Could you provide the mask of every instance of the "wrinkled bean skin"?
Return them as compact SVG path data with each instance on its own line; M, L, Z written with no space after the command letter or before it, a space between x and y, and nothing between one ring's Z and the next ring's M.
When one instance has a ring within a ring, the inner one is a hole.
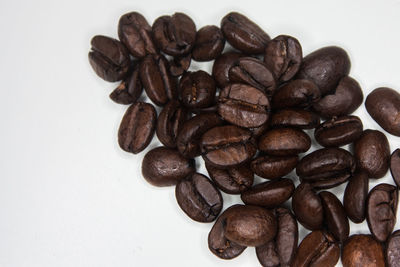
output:
M382 245L378 242L370 235L363 235L359 234L357 235L353 235L348 238L343 247L341 260L342 260L343 267L357 267L364 266L385 267L385 262L383 250Z
M361 171L357 171L350 179L346 187L343 198L343 204L347 215L349 219L350 219L355 223L361 223L365 218L365 212L366 200L368 195L369 185L369 180L368 176L365 172Z
M137 66L134 66L132 71L121 83L110 95L109 97L115 102L119 104L131 104L137 101L141 95L143 90L143 88L140 80L139 69Z
M323 209L320 197L314 192L310 184L306 183L301 183L295 190L292 197L292 208L297 220L306 228L310 230L315 230L322 229L323 217Z
M215 61L214 62L212 70L212 75L215 80L217 85L219 88L223 88L227 86L230 82L229 75L229 71L230 69L233 65L239 58L244 56L245 55L235 52L226 52L217 57Z
M192 57L190 53L186 55L173 57L169 62L170 67L169 68L171 75L175 77L180 76L189 69L191 62Z
M220 55L224 48L225 44L225 40L221 30L216 26L212 25L208 25L203 27L199 29L196 35L196 40L192 52L192 56L194 60L199 61L208 61L212 60L216 58Z
M142 174L146 181L155 186L161 187L175 185L180 180L195 172L195 163L193 159L187 159L182 156L179 152L174 149L163 147L157 147L147 152L143 159L142 166Z
M377 240L384 243L392 232L395 224L396 224L396 215L398 203L398 191L396 187L388 184L382 183L374 187L369 193L367 199L367 211L366 215L368 226L372 234Z
M184 74L180 81L179 86L181 100L184 106L190 109L195 108L204 108L208 107L212 105L215 99L216 87L215 83L213 79L207 72L201 70L194 72L188 72Z
M386 261L388 265L388 267L399 267L400 265L400 230L397 230L392 234L388 240L386 247L386 251L385 255L386 257Z
M226 15L221 21L221 29L224 36L231 46L247 54L259 54L263 53L266 46L270 38L261 28L252 21L245 16L239 13L235 12L231 12Z
M292 107L305 108L309 107L320 99L320 92L317 86L312 81L304 80L293 80L285 84L281 87L277 89L276 93L272 96L272 107L275 109L289 108Z
M268 179L276 179L282 177L287 174L291 172L296 166L298 162L298 155L292 156L275 156L263 155L265 156L260 156L254 159L251 163L251 168L255 174L263 178Z
M283 109L277 111L272 114L270 118L269 123L271 127L291 127L303 129L311 129L316 128L320 123L320 117L313 112L307 110L297 109Z
M355 142L354 149L354 154L357 161L357 166L366 172L370 178L381 178L385 175L389 168L390 154L390 148L389 143L385 135L381 132L376 130L371 130L369 129L364 131L359 139Z
M118 141L119 145L124 151L136 154L144 150L149 144L153 137L157 118L157 114L155 108L150 104L142 102L136 102L129 107L125 113L120 125L118 132Z
M398 187L400 187L400 149L396 149L392 154L390 160L390 169L392 177Z
M307 79L312 81L316 84L320 91L322 96L323 96L333 91L336 87L341 79L349 74L351 63L346 51L339 47L329 46L317 50L303 58L302 64L296 78L301 79Z

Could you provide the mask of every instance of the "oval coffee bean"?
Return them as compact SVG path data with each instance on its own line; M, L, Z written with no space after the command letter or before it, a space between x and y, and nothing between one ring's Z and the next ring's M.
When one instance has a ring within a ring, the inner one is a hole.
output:
M309 107L320 99L320 92L318 88L312 81L304 80L292 80L276 90L276 92L272 98L272 107L275 109L294 107L305 108Z
M241 196L242 201L246 204L249 205L263 206L267 208L273 208L277 207L282 204L289 199L292 195L295 187L292 180L285 178L264 182L257 185L242 193Z
M359 139L355 142L354 147L354 154L357 161L357 166L366 172L370 178L380 178L384 176L389 169L390 151L389 143L386 137L382 132L375 130L368 130L370 129L364 131Z
M370 235L363 235L359 234L357 235L353 235L348 238L343 247L341 260L342 260L343 267L349 267L370 266L383 267L385 266L385 262L382 245L378 242Z
M361 171L357 171L350 179L346 187L343 198L343 203L347 216L355 223L361 223L365 218L365 212L366 200L368 195L369 185L369 180L368 176L365 172Z
M388 267L399 267L400 265L400 230L396 230L389 238L386 247L386 252L385 257L386 255L386 261L388 265Z
M180 81L179 86L180 94L183 105L188 108L205 108L211 106L214 102L216 90L216 86L214 81L212 77L204 71L200 70L195 72L188 72L184 74Z
M400 149L396 149L392 154L390 160L390 169L392 177L398 187L400 187Z
M350 70L351 65L350 60L345 50L339 47L331 46L319 49L304 57L299 71L296 77L300 79L307 79L312 81L316 84L320 91L322 96L326 95L334 90L338 84L341 78L348 75Z
M263 53L267 43L270 41L270 37L257 25L252 21L245 16L239 13L235 12L231 12L224 17L221 22L221 29L227 41L235 48L247 54L259 54Z
M157 118L157 114L155 108L150 104L142 102L136 102L129 107L124 115L119 128L118 133L118 141L119 145L124 151L129 152L136 154L144 150L149 144L153 137Z
M312 129L316 127L320 124L320 120L319 116L312 112L307 110L297 109L283 109L275 112L271 115L269 122L270 126L275 127L291 127L303 129Z
M307 183L301 183L295 190L292 197L292 208L297 220L306 228L310 230L316 230L322 228L323 218L323 208L320 197L316 194L311 185Z
M199 222L210 222L215 220L221 211L223 204L221 193L209 179L203 175L198 173L195 173L179 181L175 188L175 195L178 203L182 210L192 219Z
M216 82L219 88L223 88L227 86L230 82L229 75L229 71L230 69L237 60L244 55L241 54L236 52L226 52L217 57L215 61L214 62L212 70L212 75Z
M363 131L363 125L360 119L356 116L350 116L334 117L330 120L326 121L320 125L315 129L314 134L316 141L321 145L325 147L338 147L346 145L351 143L357 140L361 135Z
M279 156L288 156L295 155L306 152L310 148L311 144L311 140L309 136L301 130L294 128L278 128L269 130L262 135L259 140L258 146L259 150L263 151L270 155Z
M199 61L208 61L212 60L216 58L220 55L224 48L225 44L225 40L223 36L222 31L216 26L212 25L208 25L203 27L199 29L196 35L196 40L192 52L192 56L194 60Z
M106 81L115 82L123 79L128 73L131 64L129 55L128 51L122 43L115 39L105 36L97 35L92 38L91 43L91 50L88 55L90 64L95 72L98 76Z
M137 101L141 95L143 90L143 88L140 79L139 70L138 66L134 66L132 71L109 96L113 101L119 104L131 104Z
M195 163L193 159L187 159L182 156L177 150L169 148L163 147L157 147L147 152L143 159L142 166L142 174L145 179L151 184L155 186L167 186L174 185L182 179L195 172Z
M368 226L372 234L377 240L384 243L392 232L395 224L396 224L396 217L398 202L398 191L396 187L392 185L382 183L377 185L369 192L367 200L367 213L366 215Z
M186 55L173 57L169 62L170 67L169 68L171 75L175 77L180 76L189 69L191 62L192 57L190 53Z
M248 85L242 84L230 84L221 91L219 97L218 112L223 119L237 126L249 128L259 127L265 123L269 117L270 105L268 98L264 93L257 89Z
M292 156L275 156L263 155L265 156L260 156L254 159L251 163L251 168L255 174L263 178L270 179L274 179L282 177L287 174L291 172L296 166L298 161L298 155Z

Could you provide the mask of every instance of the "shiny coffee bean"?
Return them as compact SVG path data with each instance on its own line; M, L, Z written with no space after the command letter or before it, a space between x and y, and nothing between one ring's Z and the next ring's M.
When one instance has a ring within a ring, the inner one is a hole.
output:
M289 173L295 168L298 162L298 155L290 156L275 156L263 155L265 156L260 156L254 159L251 163L251 168L254 173L259 176L263 178L270 179L275 179L280 178Z
M110 95L109 97L115 102L119 104L131 104L137 101L141 95L143 90L143 88L140 79L139 70L138 66L134 66L131 72Z
M312 230L322 229L323 217L323 208L320 197L316 193L313 189L311 185L307 183L301 183L295 190L292 197L292 208L297 220L307 229Z
M342 260L343 267L353 267L366 266L385 267L385 262L383 250L382 245L378 242L370 235L363 235L359 234L357 235L353 235L348 238L343 247L342 252L341 260Z
M363 125L360 119L356 116L350 116L334 117L330 120L326 121L320 125L315 129L314 134L316 141L321 145L325 147L338 147L346 145L351 143L357 140L361 135L363 131Z
M387 184L382 183L377 185L369 192L367 200L367 211L366 215L368 226L372 234L377 240L384 243L392 232L395 224L396 224L396 217L398 202L398 190L395 186Z
M233 65L239 58L244 56L245 55L235 52L226 52L217 57L215 61L214 62L212 70L212 75L215 80L217 85L219 88L223 88L227 86L230 82L229 75L229 71L230 69Z
M153 137L157 118L157 114L155 108L150 104L142 102L136 102L129 107L125 113L120 125L118 132L118 141L119 145L124 151L136 154L144 150L149 144Z
M376 130L371 130L369 129L364 131L359 139L355 142L354 149L354 154L357 161L357 166L366 172L370 178L380 178L384 176L389 169L390 153L390 147L387 139L385 135L381 132Z
M192 52L192 56L194 60L199 61L208 61L213 60L219 56L223 50L225 45L225 39L223 35L221 30L216 26L212 25L208 25L203 27L197 31L195 43Z
M284 109L276 111L272 114L270 118L269 123L271 127L291 127L303 129L312 129L318 126L320 122L320 117L313 112L307 110L297 109Z
M177 150L165 147L157 147L147 152L143 159L142 166L142 174L146 181L155 186L167 186L174 185L182 179L195 172L195 164L194 160L184 158Z
M178 203L182 210L192 219L199 222L210 222L215 220L221 211L223 204L221 193L209 179L203 175L198 173L195 173L178 182L175 188L175 195Z
M239 13L235 12L231 12L226 15L221 21L221 29L227 41L235 48L247 54L259 54L263 53L268 42L270 38L261 28L252 21L245 16Z
M278 109L294 107L305 108L309 107L320 99L320 92L318 88L312 81L304 80L292 80L281 87L277 89L276 93L272 96L272 106L274 109Z
M95 72L98 76L106 81L115 82L123 79L128 73L129 69L131 65L130 59L128 51L124 45L117 40L106 36L97 35L92 38L91 43L91 50L88 55L90 64Z
M192 57L190 53L186 55L173 57L169 62L170 67L169 68L171 75L175 77L180 76L189 69L191 62Z
M388 267L400 267L400 230L397 230L390 236L387 242L385 255L386 257L386 261L388 265Z
M357 171L350 179L346 187L343 198L343 203L347 216L355 223L361 223L365 218L365 212L366 200L368 195L369 185L369 180L368 176L365 172L361 171Z
M400 187L400 149L396 149L392 154L390 160L390 169L392 177L398 187Z
M212 77L205 71L200 70L195 72L189 72L185 73L181 79L179 84L179 88L181 100L184 106L190 109L195 108L205 108L211 106L214 102L216 90L216 86L214 81Z

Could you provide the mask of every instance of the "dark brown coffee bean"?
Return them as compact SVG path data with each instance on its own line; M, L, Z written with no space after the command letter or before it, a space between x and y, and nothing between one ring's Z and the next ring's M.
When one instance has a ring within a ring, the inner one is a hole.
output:
M341 260L342 260L343 267L357 267L366 266L383 267L385 266L385 262L382 245L378 242L370 235L353 235L348 238L343 247Z
M214 102L216 90L216 86L214 81L212 77L205 71L200 70L195 72L188 72L184 74L180 81L179 86L180 94L183 105L188 108L205 108L211 106Z
M273 72L276 78L281 82L286 82L293 78L296 74L300 68L301 63L302 59L302 48L299 42L296 38L290 36L284 35L279 35L273 39L269 42L268 42L265 50L264 61L269 69Z
M246 191L241 194L241 199L245 204L250 205L263 206L267 208L275 208L282 204L289 199L292 195L295 187L291 179L283 178L281 179L276 179L272 181L269 181L258 184Z
M293 127L303 129L312 129L318 126L320 122L319 116L312 112L307 110L297 109L284 109L274 112L271 116L269 122L270 126L275 127Z
M186 55L173 57L169 62L170 68L169 68L171 75L176 77L179 76L180 76L189 69L191 62L192 57L190 53Z
M343 203L347 216L355 223L361 223L365 218L365 211L366 201L368 193L369 187L369 181L368 176L365 172L361 171L357 171L350 179L347 185L345 190L343 199Z
M320 115L327 118L330 118L334 116L340 116L350 114L354 112L363 102L363 95L362 90L358 82L348 76L344 76L340 81L338 85L334 91L327 95L326 95L313 105L313 109Z
M249 189L253 184L254 179L254 175L249 166L243 165L226 169L219 169L212 166L206 163L206 168L210 176L218 187L220 189L226 193L231 194L239 194Z
M267 131L260 137L258 145L259 150L263 151L269 155L280 156L290 156L305 152L310 148L311 144L311 140L309 136L301 130L294 128L278 128L276 129L272 129Z
M357 166L366 172L370 178L380 178L384 176L389 169L390 153L390 147L388 141L386 137L382 132L375 130L368 130L370 129L364 131L359 139L355 142L354 149L354 154L357 161Z
M121 122L118 133L118 142L120 147L125 151L130 152L136 154L144 150L149 144L153 137L157 118L157 114L155 108L150 104L142 102L136 102L129 107L126 112Z
M111 93L109 97L115 102L119 104L131 104L137 101L141 95L143 90L143 88L140 79L139 70L138 66L134 66L131 73L127 76L115 90Z
M221 193L209 179L203 175L198 173L195 173L178 182L175 188L175 195L178 203L182 210L192 219L199 222L210 222L215 220L221 211L223 204Z
M272 211L258 206L243 205L239 205L234 207L226 214L225 235L228 239L233 241L238 244L244 246L259 246L264 244L273 239L277 232L277 221Z
M390 160L390 169L392 177L398 187L400 187L400 149L396 149L392 154Z
M268 98L264 93L257 89L248 85L242 84L231 84L224 88L220 93L219 97L218 112L224 120L241 127L252 128L261 126L266 122L269 116L270 104Z
M396 91L390 88L383 87L373 90L367 97L365 103L366 108L371 117L384 129L391 134L396 136L400 136L400 94Z
M196 27L193 21L190 17L185 14L181 13L176 13L171 16L162 16L156 19L153 24L152 28L153 32L154 40L159 48L165 53L172 56L178 56L188 54L192 49L195 42L196 34Z
M256 247L256 254L259 261L263 267L279 267L280 265L280 261L275 242L276 241L272 240L263 245Z
M314 151L302 158L296 168L296 172L302 181L309 183L315 188L320 189L332 188L348 180L355 171L356 166L356 162L353 156L346 150L338 148L325 148Z
M298 248L293 262L291 266L293 267L324 266L324 267L335 266L339 259L340 255L340 251L339 244L335 241L333 236L329 233L322 231L318 230L312 232L306 236L300 244Z
M265 156L260 156L254 159L251 163L251 168L255 174L263 178L269 179L273 179L280 178L289 173L296 167L298 160L298 155L292 156L275 156L263 155Z
M230 69L237 60L244 55L236 52L226 52L217 57L215 61L214 62L212 70L212 75L216 82L219 88L223 88L227 86L230 82L229 75L229 71Z
M245 16L239 13L235 12L231 12L224 17L221 22L221 29L227 41L235 48L247 54L260 54L264 52L266 45L271 38L257 25L252 21Z
M337 240L342 243L348 238L349 234L350 227L349 226L349 222L343 206L339 199L332 193L327 191L324 191L319 193L323 207L324 211L324 219L329 231L335 238Z
M184 158L177 150L169 148L163 147L157 147L147 152L143 159L142 166L142 174L145 179L151 184L155 186L167 186L174 185L182 179L195 172L195 164L194 160Z
M350 70L351 65L350 60L345 50L339 47L332 46L319 49L304 57L301 67L296 77L300 79L307 79L314 82L320 90L322 96L323 96L333 91L337 86L339 82L343 77L348 75Z
M312 230L322 229L323 217L323 209L320 197L316 193L313 189L311 185L307 183L301 183L295 190L292 197L292 208L297 220L307 229Z
M140 65L140 77L145 90L147 95L156 105L161 106L165 105L168 101L173 99L177 99L177 94L176 83L174 79L170 74L168 68L168 63L165 57L161 55L147 55L142 61Z
M155 54L158 52L153 40L152 33L152 29L145 18L141 14L137 12L131 12L126 14L125 14L120 18L118 26L118 34L119 38L123 44L127 47L129 51L134 57L138 58L142 58L149 54Z
M196 34L196 40L192 52L192 56L194 60L199 61L208 61L212 60L216 58L220 55L224 48L225 44L225 40L223 36L222 32L217 26L211 25L202 27Z
M312 81L304 80L293 80L280 87L272 97L272 107L276 109L286 108L293 107L306 108L317 102L320 98L320 92L318 88Z
M105 36L97 35L92 38L91 43L91 50L88 55L90 64L95 72L98 76L106 81L115 82L123 79L128 73L129 69L131 65L130 59L128 51L122 43L115 39Z
M400 230L396 230L389 238L386 247L386 252L385 257L386 255L386 261L388 265L388 267L400 267Z
M231 125L220 126L210 129L202 136L200 144L204 160L211 165L218 168L227 168L247 162L256 154L256 147L250 131L246 129Z
M180 105L179 101L172 100L166 105L160 113L157 122L156 134L161 143L167 147L171 147L172 148L176 147L176 142L178 134L180 130L185 122L189 117L189 115L186 109Z
M396 217L398 202L398 191L396 187L392 185L382 183L377 185L369 192L367 200L367 213L366 215L368 226L372 234L377 240L384 243L392 232L395 224L396 224Z
M356 116L350 116L334 117L330 120L325 122L320 125L315 129L314 134L316 141L321 145L325 147L338 147L346 145L351 143L358 139L361 135L363 131L363 125L360 119Z

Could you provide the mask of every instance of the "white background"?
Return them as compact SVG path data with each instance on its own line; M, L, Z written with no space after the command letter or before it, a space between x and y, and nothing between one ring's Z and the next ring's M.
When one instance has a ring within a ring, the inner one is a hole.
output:
M174 197L174 188L156 188L146 183L141 175L140 165L144 153L158 144L155 138L147 150L139 155L128 154L119 149L116 138L118 126L126 107L112 102L107 96L116 85L105 82L96 76L88 64L87 56L91 36L101 34L116 37L118 19L124 13L136 10L145 15L150 24L159 16L177 11L184 11L193 18L198 28L208 24L219 24L221 18L228 12L234 10L242 12L261 26L272 37L282 34L294 35L302 43L304 54L326 45L338 45L347 49L352 61L351 75L361 83L365 96L377 86L388 86L400 90L400 4L400 0L372 1L242 1L155 1L151 0L139 1L70 0L66 1L0 1L0 94L0 267L12 267L169 266L258 266L253 247L249 248L239 257L231 261L220 260L207 249L207 236L212 224L193 223L179 208ZM363 105L355 113L363 119L365 128L381 129L368 115ZM365 222L360 225L351 224L352 233L367 233L368 229ZM224 207L240 201L240 197L224 195ZM400 146L400 138L387 134L393 150ZM379 182L393 183L389 173L379 181L371 180L370 189ZM192 64L193 69L203 68L210 71L210 64ZM341 198L344 185L333 191ZM202 166L198 171L206 173Z

